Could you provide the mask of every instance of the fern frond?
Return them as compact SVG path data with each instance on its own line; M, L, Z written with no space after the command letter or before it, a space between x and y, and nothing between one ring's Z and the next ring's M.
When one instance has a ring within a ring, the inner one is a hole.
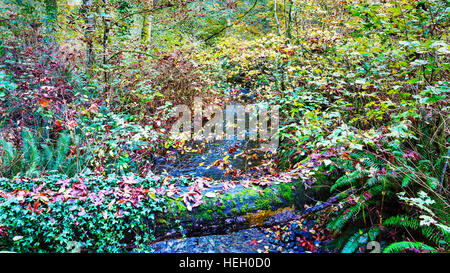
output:
M404 215L398 215L389 218L384 221L382 225L389 226L395 226L399 227L410 228L414 230L420 230L424 237L431 242L437 245L446 245L450 238L450 233L444 229L437 226L420 226L420 220Z
M346 223L360 211L360 205L356 205L349 208L345 211L345 214L341 214L331 221L327 226L330 230L332 230L336 232L340 232Z
M41 165L47 167L52 165L53 163L53 151L51 147L46 144L41 144L42 152L41 161Z
M388 226L399 226L407 228L416 229L418 229L420 225L420 221L418 219L412 218L408 216L404 215L396 215L398 216L394 216L387 219L383 222L383 225Z
M436 252L438 251L434 248L430 246L420 242L413 242L403 241L401 242L397 242L393 243L386 247L383 251L383 253L396 253L409 249L414 249L423 250L431 252Z
M23 142L23 159L22 166L23 170L26 170L26 176L34 176L35 171L40 162L40 156L35 137L29 130L25 128L22 132Z
M341 253L354 253L357 249L358 247L362 246L366 247L367 242L376 240L377 235L378 236L379 232L379 228L375 226L368 229L362 229L357 231L352 234L345 245L342 249Z
M55 158L53 163L51 167L51 170L56 170L62 167L64 161L67 157L68 151L69 153L70 143L71 139L69 134L62 132L64 133L61 133L55 148Z
M353 253L359 246L359 241L360 235L359 230L352 235L350 237L347 242L343 248L341 252L344 253Z
M356 180L361 179L367 175L368 175L368 172L366 171L362 171L356 170L351 173L347 175L345 175L336 180L336 181L332 187L331 186L330 192L332 192L337 188L346 186L351 185L354 183L356 183Z
M0 139L0 145L4 153L2 156L2 162L4 166L11 166L11 164L17 155L17 151L14 147L12 143L8 142L3 139Z

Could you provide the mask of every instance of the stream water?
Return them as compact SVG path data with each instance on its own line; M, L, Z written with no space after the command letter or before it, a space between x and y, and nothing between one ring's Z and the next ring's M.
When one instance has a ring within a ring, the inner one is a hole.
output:
M248 141L226 140L222 140L209 143L196 143L187 146L189 150L193 148L194 152L185 152L175 151L174 161L168 160L161 161L164 164L159 164L155 166L154 173L161 174L165 172L169 175L174 176L207 177L216 180L229 180L233 176L225 174L227 168L235 169L244 172L257 165L260 159L260 154L255 152L256 157L248 157L248 152L257 145L253 142ZM251 171L245 175L252 176ZM224 160L223 164L219 164L221 160ZM230 150L234 150L231 154Z
M162 158L158 159L153 170L155 174L161 174L165 172L169 175L175 176L207 177L216 180L227 180L232 179L230 175L225 176L226 167L239 170L243 172L259 164L262 154L261 152L257 152L260 147L259 141L250 140L249 119L248 115L244 117L245 127L245 139L238 139L237 135L231 136L223 136L223 140L214 140L209 142L203 141L192 141L186 142L186 149L183 151L174 151L173 160ZM243 116L236 115L233 122L237 123L243 121ZM226 158L226 166L218 164L214 165L216 161ZM226 108L223 116L226 117L231 108ZM249 171L246 175L253 175ZM253 156L248 156L251 151ZM226 122L222 125L226 128Z

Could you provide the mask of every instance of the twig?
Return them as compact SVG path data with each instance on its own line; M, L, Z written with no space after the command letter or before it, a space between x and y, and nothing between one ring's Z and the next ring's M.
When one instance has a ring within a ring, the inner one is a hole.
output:
M353 188L346 191L332 197L325 202L319 205L306 209L303 213L305 214L322 210L336 203L350 194L357 192L355 191L357 190Z
M441 177L441 183L440 187L441 185L439 192L441 192L443 188L444 184L444 180L446 172L446 169L448 165L448 161L450 156L450 149L448 149L447 157L444 165L443 171Z

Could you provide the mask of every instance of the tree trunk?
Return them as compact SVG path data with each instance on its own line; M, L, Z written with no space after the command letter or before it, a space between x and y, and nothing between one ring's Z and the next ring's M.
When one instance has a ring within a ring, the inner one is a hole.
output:
M277 13L277 2L278 1L274 0L274 13L276 25L278 33L278 35L281 35L280 27Z
M146 43L150 42L151 38L152 24L152 16L150 13L150 11L153 6L153 0L148 0L144 1L144 9L148 11L143 14L143 19L141 31L141 41L145 43Z
M290 3L289 7L288 16L287 33L287 37L289 38L289 43L291 43L292 35L292 16L293 0L290 0L289 3Z
M106 56L107 52L108 42L108 36L110 29L110 18L108 17L103 17L103 42L102 40L103 54L102 63L104 67L104 71L103 75L104 79L104 87L103 92L107 94L108 88L108 80L109 82L108 72L106 68L106 66L108 63ZM106 8L106 1L108 0L103 0L103 3ZM109 13L109 11L105 10L106 13Z
M86 13L86 23L87 27L85 33L85 37L87 45L86 51L87 61L86 60L88 69L91 69L94 64L95 60L95 56L93 46L93 34L95 30L95 19L93 14L92 13L91 9L93 4L92 5L92 0L83 0L84 10Z

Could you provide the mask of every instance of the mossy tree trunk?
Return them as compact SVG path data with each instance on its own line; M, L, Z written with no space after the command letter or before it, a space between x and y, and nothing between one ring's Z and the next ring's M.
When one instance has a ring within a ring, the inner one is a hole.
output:
M144 9L147 11L143 13L142 27L141 30L141 41L144 43L149 43L151 39L152 23L152 19L151 10L153 6L153 0L145 0L144 3Z

